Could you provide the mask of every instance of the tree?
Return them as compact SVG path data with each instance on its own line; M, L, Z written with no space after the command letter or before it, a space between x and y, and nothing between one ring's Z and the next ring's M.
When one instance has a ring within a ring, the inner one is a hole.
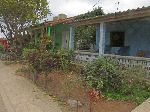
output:
M80 47L77 49L86 50L90 49L90 45L93 44L97 44L95 43L96 41L96 26L94 25L83 25L85 26L80 26L75 29L75 41L76 41L75 43L79 42L77 43L81 46L74 45L77 47L75 48ZM104 13L101 7L99 7L94 9L93 10L93 11L85 13L85 14L78 15L75 19L79 21L83 19L85 19L98 16L103 15L104 15Z
M48 13L49 15L50 13L47 0L0 0L0 27L1 31L6 37L9 41L12 46L12 44L16 47L17 51L20 47L21 49L25 43L31 36L30 32L29 34L30 26L35 24L39 22L41 20L47 17Z

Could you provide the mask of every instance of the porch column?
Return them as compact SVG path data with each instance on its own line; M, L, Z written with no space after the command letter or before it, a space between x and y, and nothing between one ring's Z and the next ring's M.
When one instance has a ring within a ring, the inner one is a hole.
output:
M52 29L50 25L49 27L48 25L47 30L48 37L51 37L51 29Z
M99 45L100 37L100 24L97 24L96 27L96 51L100 50L99 49Z
M100 34L99 47L99 55L100 57L103 53L104 54L105 47L105 43L106 29L106 23L102 22L101 24L100 22Z
M74 34L75 36L74 31L74 27L72 26L70 26L70 34L69 47L70 50L74 50Z

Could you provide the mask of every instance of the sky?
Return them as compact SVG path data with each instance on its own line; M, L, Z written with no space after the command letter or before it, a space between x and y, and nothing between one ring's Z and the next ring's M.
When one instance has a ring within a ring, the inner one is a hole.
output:
M52 16L57 16L58 14L63 13L67 15L68 15L68 17L74 16L85 13L92 10L94 5L95 5L95 8L99 6L99 7L103 7L101 8L103 9L105 13L110 13L114 12L127 10L130 9L137 9L135 8L146 6L144 7L149 6L150 6L150 0L48 0L50 9L53 15L50 17L48 17L48 20L50 20L54 17ZM0 37L4 37L3 36L0 32ZM119 3L119 4L116 3L120 2ZM116 9L118 8L119 10Z
M49 4L51 11L54 14L51 16L55 16L59 14L60 13L64 13L68 15L69 17L72 16L78 15L84 13L88 12L86 11L90 11L92 10L94 5L96 6L94 7L98 7L98 6L102 7L105 13L109 13L118 11L122 11L130 9L134 9L138 7L146 6L150 6L150 0L49 0ZM119 5L117 4L119 1ZM116 9L118 8L119 10Z

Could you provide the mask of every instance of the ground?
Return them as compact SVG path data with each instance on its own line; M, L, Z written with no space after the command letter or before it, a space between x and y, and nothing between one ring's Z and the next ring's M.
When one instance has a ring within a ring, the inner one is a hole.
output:
M40 90L32 83L26 79L20 76L16 76L15 73L16 69L20 66L17 67L12 65L7 66L3 64L4 63L0 61L0 112L37 112L62 112L61 109L60 105L56 102L49 96L45 93ZM6 110L7 108L7 111Z
M29 79L30 76L25 78L16 74L15 71L22 66L13 64L11 65L5 65L0 60L0 112L76 112L76 109L71 109L65 108L67 107L61 104L63 103L55 100L54 101L54 96L57 96L58 98L62 98L66 99L66 97L63 91L63 87L64 75L60 72L55 71L50 73L49 76L48 84L47 88L49 93L49 94L53 95L51 97L47 94L38 88L36 85L42 86L44 83L44 78L41 74L39 78L38 84L34 85ZM131 102L117 101L109 101L105 99L100 99L94 106L96 110L96 111L93 112L130 112L137 106L136 104ZM78 99L82 102L84 99L82 95L82 89L78 88L77 87L77 91L72 91L74 94L74 99ZM83 108L80 108L78 112L86 112L88 111L83 111Z
M2 98L0 94L0 112L7 112L7 111Z

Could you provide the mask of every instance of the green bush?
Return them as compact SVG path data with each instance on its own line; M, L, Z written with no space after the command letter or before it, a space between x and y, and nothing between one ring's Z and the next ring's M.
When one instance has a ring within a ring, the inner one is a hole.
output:
M0 53L3 53L4 52L4 48L3 45L0 44Z
M36 52L36 49L32 49L24 48L22 52L22 55L23 59L27 59L30 53L34 52L35 50Z
M119 100L127 100L134 101L140 104L141 103L150 97L150 82L148 82L147 78L148 74L143 66L138 65L134 67L128 68L119 66L112 61L109 61L105 59L102 58L90 63L89 63L84 67L83 72L84 77L87 82L87 85L91 88L93 88L100 92L100 93L106 97Z
M93 62L86 64L86 65L83 70L83 74L87 82L88 86L102 92L113 91L117 91L120 87L122 78L118 72L118 66L113 63L113 61L107 61L106 59L100 58L102 59L99 59Z
M30 53L29 52L28 61L29 63L38 73L47 71L47 72L55 68L59 67L60 64L58 63L60 63L59 58L60 57L47 51L43 52L35 51Z
M125 99L129 99L135 101L139 103L141 103L150 97L150 81L147 80L147 77L149 74L145 69L143 66L139 65L129 68L125 69L122 70L123 81L122 79L122 86L120 92L122 95L127 96L129 97L125 97Z
M71 69L71 62L73 59L73 55L74 55L73 51L69 50L68 50L60 49L62 50L58 50L56 53L60 58L60 69L67 71Z

